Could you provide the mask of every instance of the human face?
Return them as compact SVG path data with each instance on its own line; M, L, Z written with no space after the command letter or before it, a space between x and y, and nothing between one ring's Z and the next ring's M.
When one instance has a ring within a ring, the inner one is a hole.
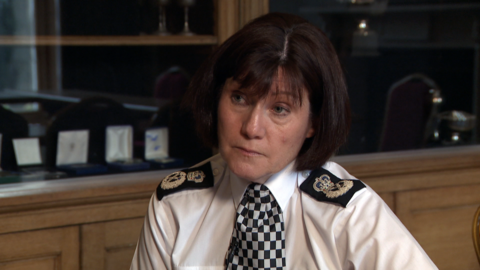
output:
M249 95L247 91L240 88L240 84L231 78L227 79L221 94L218 109L218 126L219 152L226 161L231 171L240 178L250 181L263 184L272 175L280 171L296 158L306 138L313 136L314 132L309 115L310 105L306 91L303 91L302 102L296 101L283 86L282 75L280 71L278 77L266 97L258 98ZM280 91L276 92L277 86Z

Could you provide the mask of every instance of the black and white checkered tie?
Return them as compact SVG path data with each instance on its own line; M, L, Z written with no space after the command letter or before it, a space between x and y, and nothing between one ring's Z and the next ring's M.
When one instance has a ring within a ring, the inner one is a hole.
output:
M230 247L226 256L226 269L239 270L243 269L247 270L266 269L285 269L286 265L285 236L284 222L282 212L277 202L266 186L259 184L251 184L248 187L237 209L236 222L233 232Z

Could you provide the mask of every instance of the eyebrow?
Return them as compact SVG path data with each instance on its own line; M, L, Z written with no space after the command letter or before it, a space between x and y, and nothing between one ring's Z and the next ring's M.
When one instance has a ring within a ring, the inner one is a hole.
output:
M268 90L265 94L261 94L261 96L267 97L268 96L287 96L288 98L289 99L294 101L294 103L302 104L302 91L306 91L305 90L297 91L293 89L287 90L283 87L278 87L278 86L273 90ZM234 84L237 91L238 90L245 89L245 92L249 94L253 94L255 96L260 96L260 92L259 94L254 88L244 88L242 87L243 81L240 79L234 79L232 78L231 84ZM284 81L282 85L288 85L288 83ZM273 83L269 86L272 87Z

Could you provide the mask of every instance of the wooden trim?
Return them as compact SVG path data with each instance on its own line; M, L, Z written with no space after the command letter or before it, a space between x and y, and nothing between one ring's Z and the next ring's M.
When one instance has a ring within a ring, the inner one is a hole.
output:
M344 167L351 173L360 178L390 175L398 175L425 172L429 172L460 169L467 168L477 168L480 164L480 145L473 145L469 146L436 148L431 149L403 151L341 156L332 158L332 160L340 164Z
M162 170L160 171L153 171L84 177L56 180L8 184L1 185L0 192L0 213L4 213L18 211L28 209L36 209L49 207L73 205L109 201L116 201L136 199L149 198L158 185L160 180L176 170Z
M0 45L21 45L44 46L141 46L164 45L214 45L218 43L217 37L212 35L205 35L183 36L178 35L166 36L144 35L146 36L0 36Z
M368 184L378 193L403 191L415 189L420 189L442 187L471 184L480 184L480 145L478 146L452 147L423 150L418 150L344 156L336 157L331 159L341 165L354 176Z
M424 249L439 269L478 269L478 264L474 249L472 246L472 233L471 229L472 219L477 208L480 203L480 198L478 195L480 191L480 184L472 185L460 185L444 188L437 188L421 189L396 193L396 209L395 213L397 216Z
M216 15L215 19L217 20L215 24L217 28L216 29L216 34L218 38L218 45L222 44L223 42L231 36L237 31L239 30L238 0L217 0L216 3Z
M416 189L446 187L461 184L480 184L480 146L464 146L424 150L357 155L335 157L332 160L340 164L356 177L367 183L379 193L386 193ZM64 206L71 206L88 203L101 203L111 201L118 201L142 199L149 198L162 178L175 170L162 170L160 171L153 171L84 177L36 182L32 182L9 184L2 184L0 191L0 213L8 213L30 209L40 209Z
M139 200L129 200L118 202L99 203L93 204L85 204L67 207L56 207L48 209L37 209L30 211L21 211L17 213L0 214L0 218L2 221L0 225L0 235L6 233L42 229L47 228L67 226L106 221L118 220L130 218L142 218L145 216L152 193L147 198Z
M34 231L0 235L0 269L50 269L79 270L79 227L66 227L39 231Z
M129 219L107 222L88 224L81 226L82 262L82 269L86 270L95 269L122 269L123 266L130 265L135 249L139 234L143 225L144 219L144 218Z
M269 1L267 0L240 0L240 4L239 8L240 12L240 20L239 25L240 23L240 28L252 20L263 15L267 14L269 11Z

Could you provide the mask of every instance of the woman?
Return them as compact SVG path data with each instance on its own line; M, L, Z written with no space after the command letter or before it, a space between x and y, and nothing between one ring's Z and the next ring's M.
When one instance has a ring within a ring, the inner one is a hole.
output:
M336 54L328 39L319 29L297 16L273 13L254 20L220 46L193 78L189 91L189 105L193 108L200 133L209 145L218 148L220 154L192 168L171 174L163 179L152 198L133 260L131 269L437 269L415 240L376 193L336 164L327 161L346 139L350 118L346 86Z

